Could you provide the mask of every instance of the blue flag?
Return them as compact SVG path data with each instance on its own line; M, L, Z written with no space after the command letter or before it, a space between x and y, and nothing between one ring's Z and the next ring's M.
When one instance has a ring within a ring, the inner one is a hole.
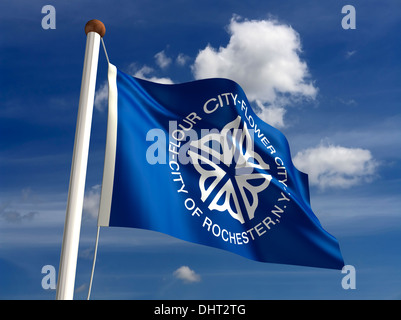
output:
M307 175L297 170L292 163L288 142L282 133L264 122L255 114L242 89L237 83L226 79L207 79L181 84L165 85L134 78L109 65L109 112L105 162L99 218L99 226L142 228L161 232L188 241L226 250L257 261L337 269L341 269L344 264L337 240L324 229L310 207Z

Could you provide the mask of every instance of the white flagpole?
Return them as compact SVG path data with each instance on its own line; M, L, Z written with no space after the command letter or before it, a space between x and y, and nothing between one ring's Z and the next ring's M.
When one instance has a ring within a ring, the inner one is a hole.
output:
M101 37L105 35L105 28L102 22L98 20L90 20L85 27L85 32L87 36L85 55L77 120L75 138L68 197L66 215L57 286L56 299L61 300L73 300L80 232L84 195L87 165L92 118L98 61L100 42Z

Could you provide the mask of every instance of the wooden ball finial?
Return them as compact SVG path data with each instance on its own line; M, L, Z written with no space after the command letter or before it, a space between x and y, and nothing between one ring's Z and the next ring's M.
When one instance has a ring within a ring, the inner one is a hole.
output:
M85 26L85 31L86 35L90 32L94 32L98 33L103 39L104 34L105 36L106 29L103 23L100 21L96 19L94 19L89 21L88 21Z

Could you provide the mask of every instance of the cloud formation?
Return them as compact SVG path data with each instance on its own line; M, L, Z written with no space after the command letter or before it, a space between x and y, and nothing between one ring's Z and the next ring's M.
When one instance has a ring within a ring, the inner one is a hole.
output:
M152 72L153 74L155 71L153 68L149 67L146 65L143 66L143 67L134 73L134 77L158 83L165 84L173 84L174 82L169 78L164 77L160 77L152 76Z
M17 209L15 208L23 205L27 205L32 199L32 189L28 187L21 190L21 195L15 200L9 200L5 202L0 202L0 220L3 220L9 223L21 223L27 221L31 221L39 214L37 211L25 210L21 208Z
M161 51L154 55L156 62L156 63L161 69L165 69L166 68L171 64L172 60L171 58L167 57L167 56L164 51L164 50Z
M296 167L309 175L309 181L311 185L315 185L322 189L329 187L342 188L348 188L364 182L368 182L372 180L376 171L378 164L369 150L358 148L348 148L340 146L326 145L321 144L313 148L309 148L296 154L293 160Z
M200 275L196 273L196 272L192 270L187 266L182 266L173 272L173 276L178 279L182 280L186 283L190 283L199 282L201 279Z
M226 47L214 48L209 45L199 52L192 67L192 71L196 79L216 77L222 77L231 79L239 83L246 93L249 100L257 102L261 109L260 114L261 118L271 124L279 127L284 125L283 117L285 113L284 107L301 98L314 99L317 93L317 89L309 79L308 65L300 59L301 45L299 34L288 25L281 24L274 20L248 20L240 21L239 17L234 17L227 28L231 36L230 40Z
M13 223L20 223L24 221L30 221L39 213L33 211L31 212L23 213L15 210L3 208L0 208L0 218L4 219L6 222Z
M85 214L92 218L96 218L98 217L98 213L100 201L101 189L101 185L94 185L96 186L92 186L90 190L85 194L83 206L83 210Z
M102 112L106 109L108 101L108 83L106 80L99 88L95 93L94 107L99 111Z
M190 57L182 53L181 53L177 56L176 60L176 64L178 64L180 66L185 66L186 64L190 59Z

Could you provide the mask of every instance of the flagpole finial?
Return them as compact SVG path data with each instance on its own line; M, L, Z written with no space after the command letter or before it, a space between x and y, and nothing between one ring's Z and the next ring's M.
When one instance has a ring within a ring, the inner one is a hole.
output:
M86 35L90 32L94 32L98 33L101 37L102 39L105 34L106 30L106 29L103 23L100 21L96 19L95 19L88 21L85 26L85 31Z

